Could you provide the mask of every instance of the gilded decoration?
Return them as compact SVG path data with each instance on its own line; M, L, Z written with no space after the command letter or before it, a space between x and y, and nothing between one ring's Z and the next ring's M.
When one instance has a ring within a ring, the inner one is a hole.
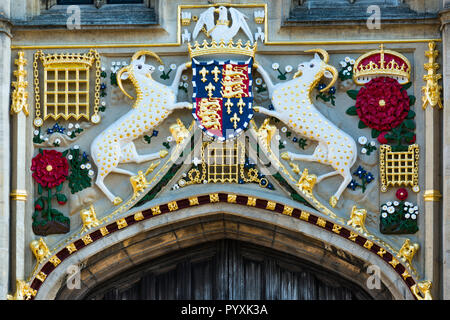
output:
M40 50L35 53L34 59L35 111L35 118L33 123L37 127L41 127L48 118L52 118L57 121L60 118L67 120L71 118L78 120L82 118L89 120L94 123L100 123L99 109L100 105L100 76L101 70L100 63L100 56L96 50L92 49L86 54L74 53L48 54L46 55ZM90 112L91 107L90 100L90 69L93 65L95 61L96 74L93 113ZM43 104L43 115L41 118L40 82L39 78L38 59L42 62L44 68L43 87L44 85Z
M83 165L93 183L78 195L58 199L58 205L78 203L75 212L80 212L81 223L77 216L72 217L69 235L56 236L49 249L42 238L29 244L38 263L17 296L33 299L42 284L48 282L50 273L44 266L60 267L65 259L113 233L160 215L182 213L185 208L204 205L247 206L249 211L282 216L319 227L333 237L339 236L351 247L356 246L387 264L419 300L430 298L431 283L421 282L411 262L420 245L407 239L400 249L397 235L382 233L376 214L389 219L388 188L403 186L419 192L419 141L415 144L413 97L405 92L414 90L410 83L413 67L404 55L381 47L354 60L349 55L340 73L334 65L348 53L328 47L305 50L303 60L287 49L280 67L279 56L269 51L268 30L267 5L212 4L201 6L178 6L177 47L184 47L189 55L189 62L179 52L139 50L130 57L123 53L114 53L127 60L114 67L108 80L110 52L105 47L101 54L92 49L89 53L45 54L41 49L36 52L33 66L35 90L35 138L44 140L40 130L45 121L76 119L98 123L100 106L108 105L109 116L104 116L102 126L84 127L80 143L90 154L80 151L76 159L71 151L61 152L61 158L69 159L70 169ZM405 125L406 131L397 132L408 145L402 150L386 144L397 133L384 130L395 122L384 123L379 112L376 120L362 117L359 125L338 113L345 93L337 81L350 80L370 91L362 98L373 99L371 85L383 85L391 94L376 100L377 108L400 109L399 126ZM17 77L17 82L26 81L26 60L19 53ZM355 138L353 127L372 129L372 141ZM13 102L14 112L28 111L23 93L27 93L24 88L20 102ZM424 201L438 201L441 195L438 190L426 190ZM64 146L52 143L35 142L35 148L46 146L42 153ZM115 99L114 104L100 83L110 81ZM437 89L427 82L427 103L431 103ZM434 66L437 55L430 45L429 64ZM354 176L360 177L362 193L356 192ZM50 130L62 130L66 124L51 123ZM59 209L42 207L38 197L36 211ZM329 94L333 95L332 106L322 97ZM380 167L380 182L372 173ZM61 182L56 195L66 191ZM25 196L17 192L10 195L18 199ZM41 170L54 171L50 163ZM93 69L95 69L95 86L91 82ZM420 233L415 240L424 246ZM91 159L78 163L78 156ZM423 271L423 263L416 261L419 270ZM188 118L193 122L188 129L185 124ZM78 132L66 144L73 144ZM76 98L73 106L70 97L73 93ZM119 106L124 112L115 114Z
M432 107L438 106L441 110L443 107L441 95L442 87L438 82L442 78L442 74L438 74L436 71L441 67L436 61L437 56L439 55L439 51L435 49L436 45L435 42L429 42L428 45L429 50L425 52L425 56L428 57L428 62L424 64L424 69L427 70L427 74L422 77L426 81L426 85L422 87L422 108L425 109L428 105Z
M384 45L382 43L379 50L371 51L359 57L354 64L353 73L353 78L356 84L363 85L372 79L372 77L387 76L391 76L396 78L400 84L405 84L410 81L411 67L409 60L403 55L395 51L384 49Z
M24 58L25 53L21 50L18 54L18 59L15 59L15 63L17 66L17 70L14 71L14 76L16 77L16 81L12 82L12 86L14 87L12 94L11 113L19 113L22 111L27 117L29 114L28 93L27 88L29 83L26 81L27 73L25 67L27 63L27 59Z
M380 145L380 168L381 190L382 192L386 192L389 186L410 186L415 193L419 192L420 188L418 182L418 178L419 148L418 144L408 146L408 151L396 152L392 151L392 147L388 145Z

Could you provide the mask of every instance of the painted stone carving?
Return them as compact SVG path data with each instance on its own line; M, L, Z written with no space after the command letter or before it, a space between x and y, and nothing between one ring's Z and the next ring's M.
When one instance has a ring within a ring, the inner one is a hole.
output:
M396 196L399 201L388 201L381 206L380 217L380 231L385 234L415 234L418 230L418 226L417 222L419 217L419 211L418 206L406 200L408 196L407 189L401 188L396 191Z
M159 125L173 110L180 108L188 108L192 105L187 102L175 102L182 72L187 68L188 64L183 64L178 67L172 86L166 86L152 79L151 74L156 70L153 65L145 64L145 54L155 57L161 63L161 59L152 52L143 50L134 54L129 65L118 71L117 76L118 84L124 94L133 99L124 89L122 84L123 80L130 79L136 90L137 96L133 109L112 124L104 131L98 135L91 145L91 155L98 169L96 184L108 198L112 202L116 205L123 201L119 196L115 196L104 184L105 177L112 172L132 176L136 174L128 170L118 168L119 163L135 162L139 163L161 158L160 152L147 155L138 155L133 141ZM110 158L109 153L113 154Z
M223 41L227 44L235 36L240 29L242 29L250 40L253 43L253 35L246 21L247 17L239 11L233 8L228 8L221 6L218 8L211 7L200 15L192 35L194 40L197 38L198 34L202 31L206 34L206 36L217 42ZM219 15L217 22L214 21L214 13L218 13ZM228 10L231 15L232 24L229 26L230 22L228 19Z
M353 138L324 117L316 108L310 99L310 91L323 76L332 79L330 84L321 91L326 91L336 82L338 75L337 70L328 64L329 56L327 52L321 49L311 50L322 53L323 61L317 53L312 60L300 64L294 79L283 83L273 84L266 71L258 64L258 69L267 84L274 111L259 107L257 111L279 119L285 123L297 134L318 142L313 155L293 154L289 152L283 154L282 157L287 160L293 160L314 161L331 165L335 171L317 177L317 183L328 177L339 174L345 179L336 192L330 199L330 205L334 207L345 189L352 179L350 170L356 159L356 143Z
M56 199L59 205L64 205L67 201L67 197L61 192L63 184L69 173L69 164L64 154L55 150L41 150L33 159L31 169L33 172L33 177L38 185L38 197L35 201L35 211L33 215L33 230L36 235L44 235L62 233L67 233L70 229L70 220L59 211L53 207L53 200ZM55 187L56 193L52 192Z

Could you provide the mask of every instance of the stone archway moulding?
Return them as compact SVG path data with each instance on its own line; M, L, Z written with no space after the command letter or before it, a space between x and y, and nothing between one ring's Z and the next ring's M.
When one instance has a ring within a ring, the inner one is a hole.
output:
M130 214L93 231L86 232L80 236L73 238L62 248L53 251L51 255L39 264L28 282L31 290L30 299L50 299L55 296L57 291L66 275L66 269L69 265L76 264L103 250L107 247L133 236L143 231L143 222L156 217L163 218L166 214L195 208L199 209L203 206L223 204L235 206L246 206L253 209L265 211L272 211L270 215L274 224L282 228L286 228L286 223L282 222L282 218L288 218L299 220L308 224L296 223L297 227L301 226L306 227L296 231L331 244L369 263L375 264L381 261L383 276L391 283L386 286L392 288L394 297L412 299L416 298L412 291L417 282L409 272L406 266L396 258L395 253L391 253L389 249L348 227L337 224L310 212L277 202L239 194L222 192L190 197L172 201ZM189 216L167 215L167 219L161 222L167 224L167 220L171 217L182 219L193 218L191 211ZM221 209L221 212L234 211ZM311 224L317 228L310 228ZM274 212L282 215L273 215ZM154 225L146 228L154 228Z

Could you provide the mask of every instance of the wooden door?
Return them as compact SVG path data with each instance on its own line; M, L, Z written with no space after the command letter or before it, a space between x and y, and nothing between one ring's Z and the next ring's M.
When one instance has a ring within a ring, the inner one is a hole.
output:
M153 260L110 280L94 289L87 295L85 299L123 300L138 299L152 299L156 300L173 299L185 299L200 300L207 299L252 300L269 299L295 300L336 299L342 300L361 299L370 299L369 295L358 286L318 266L314 265L295 257L270 249L243 242L231 240L220 240L182 250Z

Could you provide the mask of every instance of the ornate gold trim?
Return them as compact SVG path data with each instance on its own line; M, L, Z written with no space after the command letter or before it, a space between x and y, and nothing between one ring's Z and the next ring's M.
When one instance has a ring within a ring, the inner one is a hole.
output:
M24 69L27 63L27 59L24 58L24 51L20 51L18 54L19 58L14 60L17 66L17 70L14 71L14 76L16 77L17 81L12 82L12 86L15 88L12 94L11 114L19 114L22 110L27 117L29 115L28 92L27 93L28 82L26 81L27 71Z
M439 190L425 190L423 197L424 197L424 201L440 201L442 197L442 195Z
M10 197L15 201L26 201L28 196L27 191L25 190L15 189L17 190L12 190L11 194L10 192Z
M425 56L428 57L428 63L424 63L424 69L428 71L426 75L422 77L426 81L426 85L422 87L422 94L423 92L422 101L422 108L426 110L427 104L434 108L437 104L441 110L443 106L441 98L441 93L442 87L437 82L442 78L442 74L435 73L441 67L436 61L439 51L434 49L436 45L433 41L428 43L429 50L425 52Z
M385 50L382 43L379 50L374 50L366 53L357 58L353 68L353 79L355 83L359 85L363 85L366 83L359 80L360 77L374 76L387 75L399 76L405 78L406 81L399 80L399 83L404 84L410 81L411 65L408 59L403 55L395 51L389 50ZM373 62L365 66L360 65L361 61L366 58L373 55L377 55L378 53L380 56L380 68ZM389 54L394 56L398 58L406 63L407 68L408 69L404 70L404 64L401 66L397 64L394 60L392 60L386 63L385 58L384 59L385 54Z
M219 54L231 54L244 55L254 57L257 49L257 41L252 46L248 40L245 45L242 44L242 40L239 39L235 45L232 40L227 44L222 40L218 43L213 40L210 44L205 39L201 45L196 41L192 46L188 42L188 50L190 58L204 55Z

